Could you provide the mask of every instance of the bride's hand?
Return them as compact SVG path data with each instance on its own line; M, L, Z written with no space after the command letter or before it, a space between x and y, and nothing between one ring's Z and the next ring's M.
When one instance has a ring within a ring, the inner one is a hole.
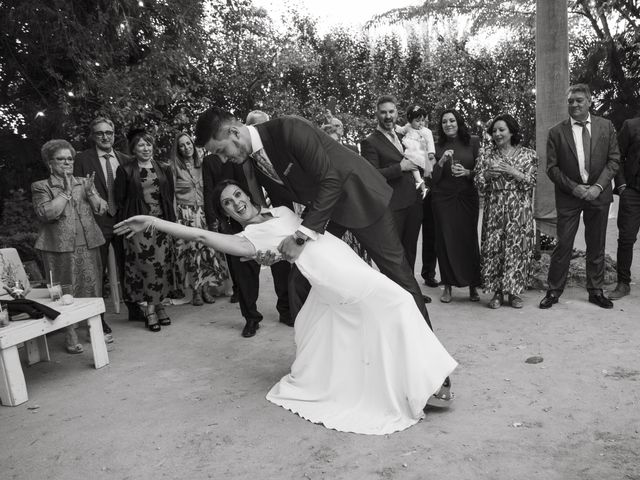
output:
M114 226L114 233L118 235L126 235L126 238L130 238L137 233L145 231L152 223L155 219L155 217L143 215L140 215L131 217L124 221L119 223Z
M266 266L270 266L277 262L281 260L281 258L279 254L270 250L262 251L258 250L260 251L256 251L255 258L253 258L258 264Z

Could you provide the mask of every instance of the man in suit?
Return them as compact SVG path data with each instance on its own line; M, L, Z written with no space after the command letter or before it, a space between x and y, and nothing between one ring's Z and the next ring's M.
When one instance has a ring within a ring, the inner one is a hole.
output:
M84 177L95 172L95 184L98 194L108 203L108 209L105 215L95 217L105 239L105 244L100 247L100 252L103 268L107 267L109 246L113 245L118 267L118 276L122 286L124 273L124 256L122 238L113 234L113 227L116 222L117 208L113 190L118 166L128 163L131 158L113 148L115 131L113 122L109 118L98 116L89 124L90 138L94 146L76 155L74 166L74 176ZM130 320L145 320L140 308L134 303L124 300L128 310ZM106 333L111 333L111 328L103 321L103 328ZM110 288L117 288L113 284Z
M630 293L631 267L633 256L633 249L640 227L640 117L627 120L623 123L619 136L619 143L621 154L621 165L615 178L616 189L620 197L617 223L619 231L617 254L617 270L618 280L615 290L610 293L609 297L614 300L624 297Z
M306 212L301 227L292 235L284 239L279 248L284 258L293 264L309 241L313 241L323 234L331 219L330 231L340 238L348 228L365 248L381 271L412 294L419 309L429 324L429 319L422 293L407 262L396 232L393 218L388 208L392 190L381 175L358 155L337 142L306 120L292 116L283 116L255 126L245 126L229 113L217 107L212 107L200 115L196 127L196 144L203 146L223 162L242 164L249 159L253 165L258 179L272 199L278 195L306 206ZM298 286L300 282L292 282L290 277L290 300L293 318L297 312L299 301L293 301L292 285Z
M361 155L368 161L386 178L387 182L394 190L389 205L403 247L409 264L413 272L415 264L417 245L422 219L422 200L415 187L415 181L411 172L418 169L416 165L404 156L403 136L395 132L398 117L397 104L396 98L387 94L378 98L376 105L377 126L375 131L361 142Z
M235 234L241 231L241 226L233 221L229 222L225 219L217 218L215 211L214 201L211 197L212 190L218 182L228 179L237 181L249 194L254 202L262 207L266 207L266 201L261 188L257 181L251 164L238 165L230 163L222 163L219 158L213 155L209 155L204 158L203 163L204 210L207 223L211 231L217 223L221 233ZM252 260L244 261L237 256L227 255L227 261L237 295L242 315L245 319L245 325L242 331L242 337L249 338L255 335L263 316L257 309L257 301L259 293L259 285L260 265ZM288 262L282 261L271 264L271 269L277 301L276 308L279 313L279 321L289 326L294 326L289 306L288 282L291 266ZM260 119L266 114L254 111L249 114L247 121L260 123ZM292 208L291 202L276 196L271 200L274 206L284 205Z
M540 308L550 308L557 302L565 287L574 240L582 213L585 228L587 288L589 301L603 308L613 308L613 302L603 295L605 242L609 208L613 199L611 182L619 167L620 155L614 127L610 121L590 114L591 95L588 85L578 84L568 88L568 106L569 118L550 129L547 144L547 174L555 185L555 193L557 217L557 245L552 254L548 276L549 289L540 303Z

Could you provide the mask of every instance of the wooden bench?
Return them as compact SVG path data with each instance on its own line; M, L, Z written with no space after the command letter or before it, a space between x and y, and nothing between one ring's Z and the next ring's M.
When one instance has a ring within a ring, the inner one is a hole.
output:
M59 305L47 299L40 299L36 300L62 313L54 320L46 318L11 322L9 326L0 328L0 404L7 406L16 406L28 401L26 384L18 351L19 344L24 344L29 365L41 361L49 361L49 353L45 335L73 324L86 320L88 322L95 369L101 368L109 363L108 355L100 315L105 312L105 306L102 298L75 298L73 304L66 306Z

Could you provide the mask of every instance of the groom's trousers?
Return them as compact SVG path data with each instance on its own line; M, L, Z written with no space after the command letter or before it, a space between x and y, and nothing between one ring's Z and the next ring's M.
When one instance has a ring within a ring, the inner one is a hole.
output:
M372 224L362 228L348 228L354 235L365 249L382 273L406 290L412 295L417 306L431 329L431 324L423 295L406 258L405 253L398 235L392 213L386 208L382 217ZM289 278L289 289L290 307L292 318L296 317L306 298L311 287L309 283L294 265ZM338 238L342 237L347 228L330 221L326 229Z

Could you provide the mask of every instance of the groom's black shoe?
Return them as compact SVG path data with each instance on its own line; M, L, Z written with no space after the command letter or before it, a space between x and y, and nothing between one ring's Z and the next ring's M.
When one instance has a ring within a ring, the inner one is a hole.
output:
M256 332L259 327L259 321L254 319L247 319L244 327L242 331L242 336L246 338L248 338L253 337L256 333Z
M279 322L286 325L290 327L293 327L294 325L294 320L288 315L280 315L279 320Z
M539 305L539 308L543 309L547 309L552 308L553 304L558 303L558 298L560 298L551 292L547 292L545 296L541 301Z
M428 296L423 294L423 299L425 303L431 303L432 300L431 297Z
M593 294L589 294L588 300L589 302L597 305L602 308L609 309L613 308L613 303L610 299L606 297L601 293L597 293Z

